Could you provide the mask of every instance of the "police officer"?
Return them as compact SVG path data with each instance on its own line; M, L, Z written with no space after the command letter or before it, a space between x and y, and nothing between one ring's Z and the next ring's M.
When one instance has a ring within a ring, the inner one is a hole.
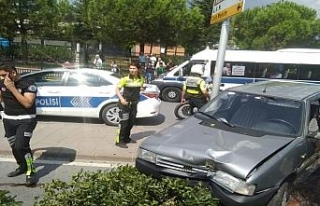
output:
M191 76L187 78L185 83L183 87L181 103L185 103L187 99L188 100L190 105L190 111L192 115L194 112L194 108L198 108L199 109L207 102L209 95L207 90L205 81L200 77L203 75L203 65L201 64L196 64L191 67Z
M38 180L36 176L30 144L30 140L37 123L35 102L37 89L36 85L30 80L22 80L15 67L4 65L0 67L0 75L1 79L0 84L0 99L4 104L3 123L6 137L12 150L13 155L19 167L15 171L11 172L6 176L13 177L26 173L26 185L29 186L34 185Z
M120 120L117 133L115 145L124 148L128 148L127 143L135 143L135 140L130 140L131 130L135 122L137 111L137 105L139 101L140 91L144 89L143 85L144 83L144 78L140 74L140 63L131 63L129 70L129 75L125 77L121 78L120 82L116 88L116 93L119 99L119 107L120 111L119 114ZM123 88L123 92L119 91Z

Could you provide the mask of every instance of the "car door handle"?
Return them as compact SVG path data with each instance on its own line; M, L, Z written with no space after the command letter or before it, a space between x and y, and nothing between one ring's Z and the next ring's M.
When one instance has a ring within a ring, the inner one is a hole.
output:
M48 91L48 93L59 93L61 91Z
M101 94L110 94L110 92L98 92Z
M220 84L221 87L224 87L226 85L224 84Z

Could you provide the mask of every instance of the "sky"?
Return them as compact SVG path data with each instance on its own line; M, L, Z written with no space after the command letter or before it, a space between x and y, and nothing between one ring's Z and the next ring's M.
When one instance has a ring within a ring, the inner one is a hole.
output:
M320 16L320 0L289 0L291 1L301 5L315 9L317 12L319 18ZM245 3L245 8L252 8L256 6L262 6L279 1L277 0L246 0Z

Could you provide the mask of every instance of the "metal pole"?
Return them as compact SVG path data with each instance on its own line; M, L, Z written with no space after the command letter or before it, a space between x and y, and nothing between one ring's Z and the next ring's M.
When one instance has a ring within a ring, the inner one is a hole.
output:
M211 99L218 95L220 88L221 79L222 75L222 71L224 63L226 47L227 47L228 37L230 23L229 18L222 23L220 38L218 51L216 64L215 67L213 78L213 82L210 99L211 97Z
M80 48L80 43L76 43L76 55L75 62L78 66L80 63L80 52L81 46Z

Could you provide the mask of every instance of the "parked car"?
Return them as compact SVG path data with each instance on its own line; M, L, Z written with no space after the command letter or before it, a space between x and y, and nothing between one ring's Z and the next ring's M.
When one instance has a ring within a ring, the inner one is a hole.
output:
M78 69L55 68L53 69L47 69L32 73L22 75L22 78L31 79L35 82L38 87L37 100L36 98L37 114L40 115L44 115L67 116L78 117L99 118L109 125L116 126L119 121L119 110L117 105L118 99L115 90L116 86L120 80L119 76L108 71L84 68ZM145 84L146 88L140 95L140 101L138 104L138 109L137 118L153 117L158 115L161 102L158 97L159 95L159 89L154 85Z
M320 85L294 82L274 81L264 81L231 88L223 91L216 97L210 101L193 116L155 134L143 141L139 148L136 163L137 169L143 173L157 177L172 176L207 182L223 204L229 206L238 205L253 206L266 205L283 205L288 199L289 189L295 180L311 168L315 168L315 163L319 158L319 115Z

